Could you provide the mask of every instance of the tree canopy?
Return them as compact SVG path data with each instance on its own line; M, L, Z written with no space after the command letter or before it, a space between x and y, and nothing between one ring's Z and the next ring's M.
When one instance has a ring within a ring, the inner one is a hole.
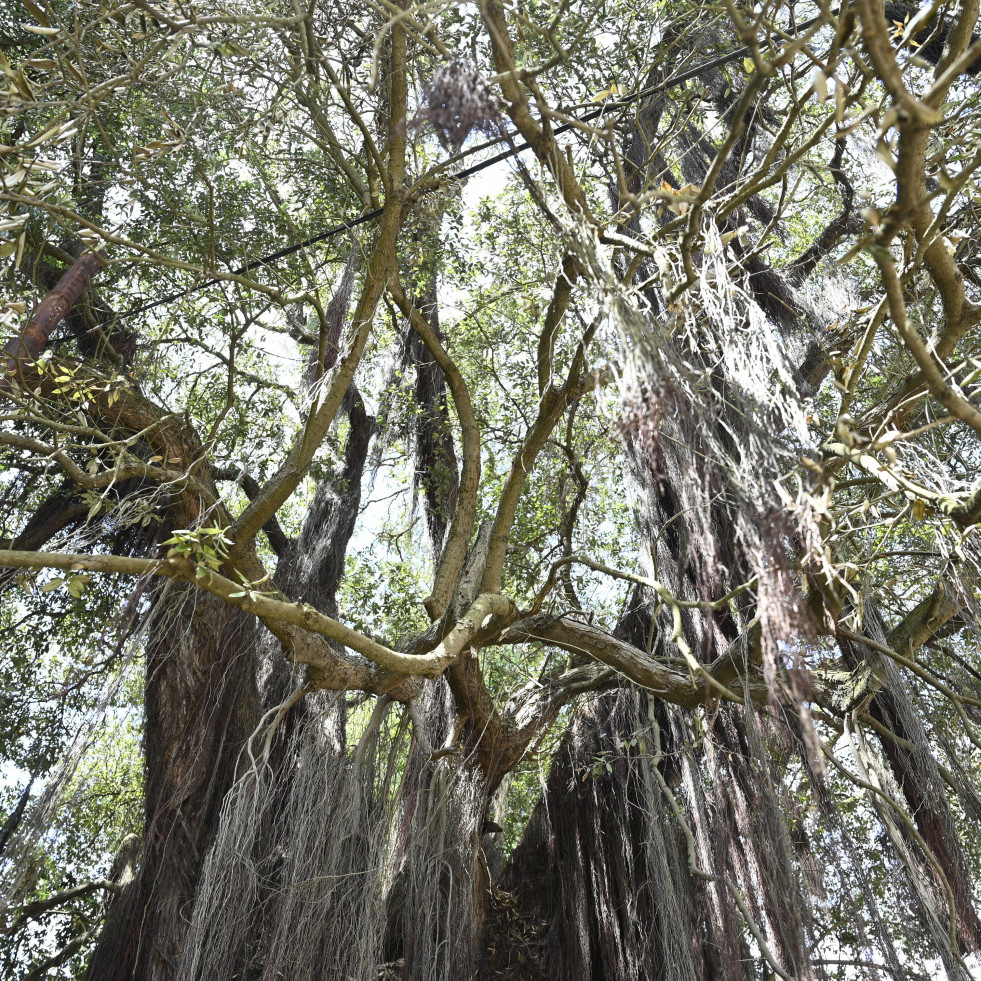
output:
M979 0L945 4L582 0L439 1L12 0L0 15L0 309L5 345L0 390L0 760L0 961L5 977L108 980L367 979L969 979L981 964L980 478Z

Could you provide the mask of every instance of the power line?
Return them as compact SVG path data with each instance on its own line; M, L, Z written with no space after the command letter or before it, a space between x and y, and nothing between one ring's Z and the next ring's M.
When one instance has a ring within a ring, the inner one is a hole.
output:
M567 122L553 129L552 134L557 136L572 130L577 123L587 123L607 113L615 113L646 97L663 93L705 72L729 63L750 53L751 47L746 45L616 101L604 104L585 113L574 122ZM385 212L384 207L374 209L362 215L344 222L316 235L245 264L229 271L230 275L242 275L251 271L274 263L311 245L319 243L380 217ZM461 180L506 160L530 148L530 143L522 142L451 175L449 180ZM118 315L119 319L128 318L218 284L222 279L210 279ZM798 33L805 31L823 18L819 15L797 26ZM490 145L506 140L510 142L517 133L511 132L493 141ZM434 187L424 193L432 193Z

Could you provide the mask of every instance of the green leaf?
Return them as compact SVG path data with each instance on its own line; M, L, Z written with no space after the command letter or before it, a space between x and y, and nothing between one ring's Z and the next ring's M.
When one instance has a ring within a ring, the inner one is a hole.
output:
M39 24L46 28L51 28L51 22L44 10L31 0L22 0L23 5Z

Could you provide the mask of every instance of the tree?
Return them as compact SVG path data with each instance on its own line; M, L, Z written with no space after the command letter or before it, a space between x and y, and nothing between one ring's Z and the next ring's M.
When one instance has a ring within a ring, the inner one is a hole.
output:
M792 5L564 3L211 5L19 1L2 34L6 358L3 380L5 705L4 950L7 972L29 978L759 978L968 976L978 953L979 675L976 641L978 410L973 403L980 304L973 225L979 148L977 2L920 12L903 4ZM479 198L490 164L508 176Z

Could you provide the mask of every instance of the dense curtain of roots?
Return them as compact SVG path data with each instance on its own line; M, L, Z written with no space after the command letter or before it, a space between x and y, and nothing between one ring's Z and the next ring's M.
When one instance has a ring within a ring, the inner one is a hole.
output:
M938 971L938 956L952 978L968 977L951 943L949 926L932 912L920 926L883 917L883 889L891 911L920 909L933 900L923 858L902 835L884 837L889 873L882 881L870 867L867 842L855 842L856 828L837 802L843 789L830 772L819 775L810 770L797 718L749 707L722 709L698 733L688 714L624 687L581 706L563 738L522 839L493 890L494 903L481 979L625 980L630 979L745 979L778 975L800 980L837 976L827 926L848 939L862 978L916 978L920 970ZM896 949L894 939L902 932L912 939L915 961ZM911 863L923 880L918 884L900 871Z
M825 976L824 959L837 952L835 934L816 933L815 922L832 923L869 976L914 977L917 967L967 978L963 952L979 949L974 885L950 800L971 813L977 802L976 778L940 770L935 753L936 709L914 704L895 663L882 659L886 684L868 708L874 722L895 735L874 746L850 716L838 746L825 746L810 716L810 669L818 659L817 625L802 598L800 576L839 581L843 594L857 596L824 553L817 519L822 489L817 481L786 482L802 456L821 455L809 442L805 404L792 366L800 329L763 310L744 276L726 267L716 228L705 222L696 287L666 315L645 308L643 298L624 289L587 231L567 229L626 351L622 420L628 472L635 486L645 571L683 601L715 600L740 583L751 587L723 609L671 609L651 595L634 597L649 626L634 630L631 642L693 671L729 652L748 675L749 647L756 643L770 704L718 707L700 717L665 706L657 710L663 746L655 763L636 749L653 731L623 693L579 709L531 823L505 877L515 892L544 849L563 874L552 883L555 906L524 894L521 907L539 912L540 963L563 965L556 977L751 977L759 969L801 980ZM687 844L683 892L662 886L672 879L640 859L645 847L672 854L662 839L662 817ZM675 944L652 905L645 916L637 905L652 880L673 921L692 923L682 964L671 960ZM873 835L887 868L900 872L871 881L855 835ZM869 599L853 621L875 644L886 645L886 631ZM912 925L882 922L882 892L891 896L888 908L913 910ZM686 273L664 248L656 255L663 279L678 282ZM869 805L856 823L853 806L839 807L857 789ZM855 669L873 651L843 649L847 668ZM636 936L638 921L654 932L646 942ZM900 954L895 946L897 935L915 938ZM582 923L568 924L562 918L581 910Z
M580 708L558 749L541 798L495 892L495 903L484 978L610 979L667 978L692 981L703 976L704 940L699 910L704 901L689 872L686 843L664 794L669 791L658 770L651 732L653 704L625 688Z
M483 797L473 771L451 756L433 761L414 750L404 710L379 699L352 748L340 753L332 734L332 705L323 701L318 711L305 704L298 716L279 724L290 733L272 732L279 720L272 712L241 759L242 772L225 803L220 829L206 863L178 976L181 981L239 977L262 981L401 977L430 981L469 977L476 944L474 869L476 830L483 813Z
M387 897L386 960L402 970L395 976L416 981L467 979L473 976L480 933L483 903L488 885L479 844L486 802L483 779L474 763L456 752L432 754L431 748L446 744L452 737L453 703L445 680L430 684L418 704L415 725L419 726L418 739L407 762L398 813L391 838L391 874Z

